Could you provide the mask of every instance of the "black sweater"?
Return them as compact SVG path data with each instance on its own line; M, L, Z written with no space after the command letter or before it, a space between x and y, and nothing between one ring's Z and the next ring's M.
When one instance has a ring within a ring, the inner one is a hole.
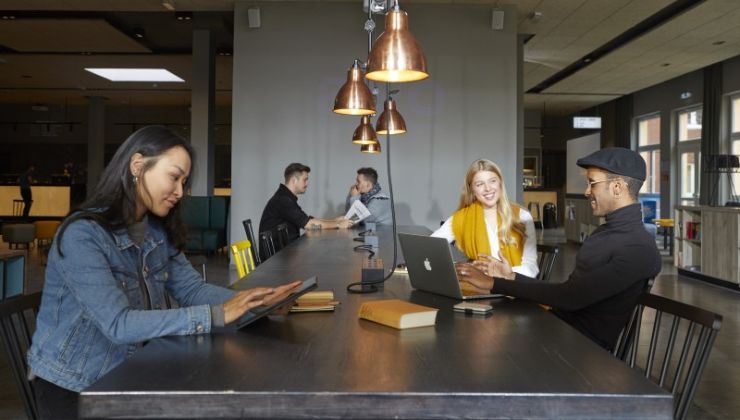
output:
M606 349L612 349L621 330L626 324L639 296L643 291L647 279L655 277L661 270L661 259L653 238L644 228L639 202L616 210L606 216L606 222L597 228L584 242L576 257L576 267L564 283L545 283L516 273L515 281L496 278L492 292L533 300L551 306L556 315Z

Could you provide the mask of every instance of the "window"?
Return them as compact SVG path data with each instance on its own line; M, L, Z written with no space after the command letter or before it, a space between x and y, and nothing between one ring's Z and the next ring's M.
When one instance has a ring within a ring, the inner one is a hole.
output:
M678 120L679 124L678 133L678 139L680 142L694 140L701 140L702 120L702 109L695 109L678 113Z
M640 191L640 194L660 194L660 126L661 120L659 115L643 117L637 119L637 137L638 151L645 161L647 166L646 179Z
M677 129L677 148L679 165L677 178L680 204L687 205L697 205L700 192L701 152L702 108L698 107L684 110L678 111L676 115Z
M730 115L731 121L730 125L731 129L730 137L731 145L731 154L736 155L740 155L740 94L739 94L732 97L730 103ZM729 191L732 195L731 200L738 201L738 196L740 193L740 173L732 173L732 185L733 191Z

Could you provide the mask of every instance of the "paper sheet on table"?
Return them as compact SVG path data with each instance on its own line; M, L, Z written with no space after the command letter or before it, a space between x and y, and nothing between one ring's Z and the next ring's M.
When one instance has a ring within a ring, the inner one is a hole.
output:
M371 214L365 205L359 200L356 200L353 204L348 211L345 217L351 221L355 224L365 219L371 215Z

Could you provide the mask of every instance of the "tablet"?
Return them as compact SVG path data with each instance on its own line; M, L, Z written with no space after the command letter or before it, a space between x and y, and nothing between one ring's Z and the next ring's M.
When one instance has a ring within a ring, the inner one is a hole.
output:
M289 295L282 299L269 305L261 305L246 312L233 323L238 330L265 316L275 309L284 305L292 302L305 293L317 287L317 277L313 276L303 281L303 282L298 289Z

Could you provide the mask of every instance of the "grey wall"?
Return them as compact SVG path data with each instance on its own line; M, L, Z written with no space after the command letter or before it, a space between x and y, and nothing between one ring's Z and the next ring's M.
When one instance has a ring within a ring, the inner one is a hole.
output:
M244 237L240 220L249 218L258 223L265 204L282 180L282 173L288 162L299 161L312 167L308 191L298 201L306 212L318 217L330 217L344 212L344 200L359 166L373 166L379 171L381 185L387 190L386 154L389 145L382 139L383 155L364 155L349 140L360 118L332 114L333 98L346 77L346 72L354 57L365 60L367 53L367 36L362 28L366 17L358 3L260 3L262 27L254 30L247 27L247 8L255 5L253 1L238 1L235 8L232 158L233 177L231 235L233 241ZM507 181L516 179L517 161L517 110L520 105L516 89L518 69L515 12L508 8L505 31L492 31L490 25L490 6L468 5L427 5L407 5L411 29L426 53L431 77L423 82L394 85L401 90L396 99L409 131L404 135L391 137L392 165L397 215L400 224L419 224L434 228L456 208L465 171L470 162L479 157L489 158L499 163ZM383 29L382 19L377 18L378 28ZM513 194L517 188L506 182Z

